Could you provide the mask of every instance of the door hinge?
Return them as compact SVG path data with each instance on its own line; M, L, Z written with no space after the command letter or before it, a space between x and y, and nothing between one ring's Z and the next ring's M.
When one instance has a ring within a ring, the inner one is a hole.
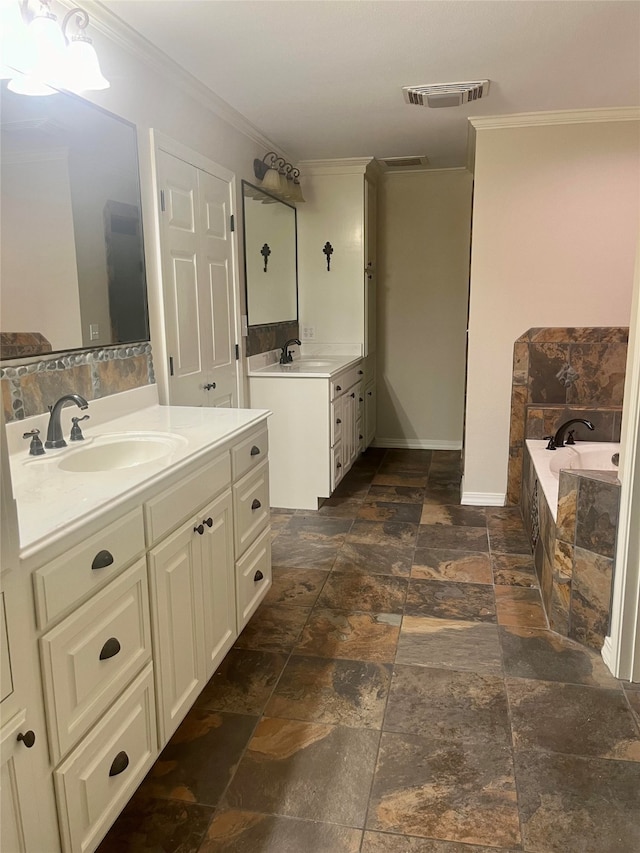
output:
M169 364L170 376L173 376L174 374L173 358L171 355L169 358Z
M165 194L164 190L160 190L160 201L161 211L164 212L165 210Z
M240 352L239 345L237 344L235 344L235 356L236 360L239 360L240 358Z
M230 215L230 230L231 232L235 232L235 217L232 213L232 215Z

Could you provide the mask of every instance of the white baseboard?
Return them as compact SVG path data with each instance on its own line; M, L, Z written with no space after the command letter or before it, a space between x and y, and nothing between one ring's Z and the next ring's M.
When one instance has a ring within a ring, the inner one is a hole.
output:
M605 664L610 671L615 675L613 671L613 649L612 645L611 636L606 636L604 639L604 643L601 652L601 656Z
M423 439L403 439L377 438L371 443L371 447L393 449L419 449L442 450L461 450L462 446L461 441L447 441Z
M461 498L461 505L482 506L505 506L506 493L490 493L468 492L463 491Z

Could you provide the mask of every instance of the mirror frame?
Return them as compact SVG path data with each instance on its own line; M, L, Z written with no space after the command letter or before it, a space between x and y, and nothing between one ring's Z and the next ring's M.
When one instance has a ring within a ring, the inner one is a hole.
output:
M48 97L62 96L85 106L129 127L133 132L133 155L135 162L135 169L137 180L137 197L138 197L142 268L141 272L144 280L144 292L143 297L145 313L145 327L146 337L123 341L111 341L94 346L87 344L77 347L67 347L45 351L31 353L27 355L4 357L0 356L0 364L14 364L18 362L24 363L37 360L43 360L66 353L81 353L116 347L130 347L150 342L150 327L147 264L142 197L142 193L138 139L138 129L136 124L77 94L61 89L57 89L56 94ZM0 317L0 332L2 332L2 323Z
M242 196L243 228L243 255L245 300L248 328L257 328L269 327L279 324L299 323L299 290L298 265L297 207L281 199L250 182L243 179L241 182ZM250 324L249 319L249 302L247 264L247 255L245 193L244 186L248 186L257 191L292 209L294 213L294 244L295 266L295 301L296 309L294 318L275 320L268 323Z

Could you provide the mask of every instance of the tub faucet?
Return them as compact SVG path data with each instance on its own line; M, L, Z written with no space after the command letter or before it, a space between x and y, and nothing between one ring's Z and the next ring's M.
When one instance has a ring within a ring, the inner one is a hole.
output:
M292 344L297 344L295 345L301 346L301 341L298 339L290 339L284 344L279 361L280 364L288 364L292 362L293 358L292 354L288 351L288 347Z
M74 403L82 410L87 409L89 404L85 398L77 394L67 394L59 398L53 406L49 406L50 416L47 431L47 435L45 443L45 448L61 448L66 446L66 442L63 437L60 419L62 409L68 401Z
M547 450L553 450L565 446L564 437L567 429L573 424L579 423L585 425L588 429L593 431L595 428L591 421L579 418L574 418L562 423L553 436L544 436L548 441ZM573 441L569 442L566 443L574 443Z

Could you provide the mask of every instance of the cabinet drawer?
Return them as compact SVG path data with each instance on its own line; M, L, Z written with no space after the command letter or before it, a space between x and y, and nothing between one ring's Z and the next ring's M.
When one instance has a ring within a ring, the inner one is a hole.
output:
M106 527L102 531L45 566L35 571L33 577L37 623L39 628L43 629L103 586L145 550L142 508L137 508Z
M185 478L175 485L146 503L145 510L147 525L148 544L152 545L167 533L171 531L230 484L231 472L229 453L225 452L214 461L206 465L199 471Z
M260 536L243 557L236 563L237 610L238 630L241 631L247 623L271 585L271 530L269 526Z
M231 449L233 479L238 480L248 472L267 459L268 455L268 432L265 426L257 432L252 433L249 437L240 442Z
M339 374L330 381L330 399L333 400L342 393L344 393L363 378L364 372L361 361L353 367Z
M108 713L54 773L64 853L84 853L95 849L152 765L157 755L157 744L153 687L152 664L146 667Z
M237 557L243 554L246 549L269 522L270 513L269 504L269 472L268 461L264 461L261 466L238 483L233 486L235 544Z
M146 562L140 560L42 638L40 642L49 735L54 761L58 761L100 717L126 685L151 657L151 647Z

